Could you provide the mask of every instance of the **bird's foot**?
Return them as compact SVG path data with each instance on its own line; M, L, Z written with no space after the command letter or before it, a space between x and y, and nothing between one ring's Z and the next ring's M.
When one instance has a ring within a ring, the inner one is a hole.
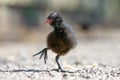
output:
M52 69L52 71L63 72L67 72L65 70L61 69Z
M75 73L75 71L72 71L60 69L53 69L50 71L54 71L66 73Z
M44 60L45 64L47 59L48 58L47 53L48 48L44 48L44 49L37 53L33 55L33 57L39 55L40 54L39 60L40 58L41 60L42 56L44 56Z

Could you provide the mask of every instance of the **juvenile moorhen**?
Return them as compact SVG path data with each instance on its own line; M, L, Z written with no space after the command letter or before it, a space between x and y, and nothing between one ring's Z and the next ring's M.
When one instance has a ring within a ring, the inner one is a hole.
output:
M62 68L59 60L60 56L64 55L70 51L71 49L75 47L77 43L77 39L75 33L74 35L74 31L72 27L73 26L71 26L66 23L65 22L62 17L61 17L59 13L55 12L51 12L53 13L50 13L45 22L46 23L50 24L53 28L53 31L48 35L47 40L47 47L45 48L41 51L34 55L33 56L39 55L40 53L40 60L43 55L44 57L44 61L46 64L47 56L47 50L51 50L57 54L56 58L55 59L58 66L58 70L57 68L58 71L63 71L63 70Z

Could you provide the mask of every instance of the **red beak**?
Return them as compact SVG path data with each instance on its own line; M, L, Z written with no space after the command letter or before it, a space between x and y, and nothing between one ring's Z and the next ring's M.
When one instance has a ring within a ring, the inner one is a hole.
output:
M52 19L48 19L43 23L48 23L48 24L52 23Z

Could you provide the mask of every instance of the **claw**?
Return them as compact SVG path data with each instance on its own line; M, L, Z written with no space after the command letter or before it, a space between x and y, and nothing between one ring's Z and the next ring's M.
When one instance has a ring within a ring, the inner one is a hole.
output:
M47 51L45 51L44 60L45 64L46 63L47 57Z
M39 58L40 60L45 53L42 51L40 56Z
M44 56L44 61L46 65L46 61L48 57L47 54L47 49L49 48L44 48L44 49L36 54L33 55L33 57L37 55L41 54L39 59L43 58L41 57Z

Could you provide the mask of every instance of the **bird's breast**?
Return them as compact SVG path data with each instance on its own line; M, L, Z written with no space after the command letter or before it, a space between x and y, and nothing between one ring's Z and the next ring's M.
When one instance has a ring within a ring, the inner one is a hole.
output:
M48 48L49 48L54 52L60 55L64 55L65 54L72 48L73 48L73 42L72 41L74 40L70 40L72 39L68 36L69 35L64 32L56 32L54 31L52 32L48 35L47 42L47 44ZM72 36L71 35L71 37L72 37Z

